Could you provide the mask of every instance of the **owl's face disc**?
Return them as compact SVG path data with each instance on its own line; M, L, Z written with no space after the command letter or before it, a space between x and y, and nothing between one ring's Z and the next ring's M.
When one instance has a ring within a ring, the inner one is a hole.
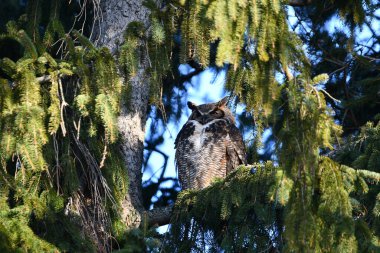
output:
M207 124L214 120L219 119L225 118L231 122L235 122L232 114L226 105L228 100L228 97L226 97L221 100L215 103L203 104L198 106L191 102L188 102L188 107L192 110L192 114L190 115L189 120L193 120L198 122L203 125Z
M225 115L224 111L219 108L215 106L211 106L210 104L204 104L206 105L201 105L194 109L192 114L190 117L191 120L194 120L204 125L212 121L212 120L219 119L223 118Z

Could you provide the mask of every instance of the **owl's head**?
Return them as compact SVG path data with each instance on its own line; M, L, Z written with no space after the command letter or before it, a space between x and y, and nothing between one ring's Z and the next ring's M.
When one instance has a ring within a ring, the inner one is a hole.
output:
M194 120L204 125L216 119L226 119L233 124L235 123L234 117L228 107L226 106L228 101L228 97L226 97L217 102L199 105L198 106L188 100L187 106L192 110L192 114L190 115L189 120Z

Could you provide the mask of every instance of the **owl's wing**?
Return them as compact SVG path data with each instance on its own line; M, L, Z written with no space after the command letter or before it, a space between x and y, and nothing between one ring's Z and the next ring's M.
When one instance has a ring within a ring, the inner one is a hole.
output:
M182 141L187 139L194 133L195 127L192 121L188 121L182 128L178 134L175 140L175 149L177 149L179 145Z
M175 156L175 162L178 173L179 180L183 189L187 189L189 186L189 182L190 172L188 168L190 167L188 156L190 152L191 146L188 140L193 134L195 129L195 125L189 120L182 128L178 134L175 141L175 147L176 151Z
M230 140L226 143L227 166L227 174L228 174L232 171L238 166L242 164L246 164L246 157L245 144L244 144L242 136L238 128L233 124L229 124L228 127L228 135Z

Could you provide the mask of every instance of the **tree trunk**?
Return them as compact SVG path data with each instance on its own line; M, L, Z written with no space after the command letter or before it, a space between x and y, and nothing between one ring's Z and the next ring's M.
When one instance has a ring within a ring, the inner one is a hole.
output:
M129 190L127 195L122 202L122 217L127 227L131 228L139 226L143 209L141 194L142 194L142 188L141 184L142 176L141 168L142 168L145 131L145 127L147 116L147 112L149 92L149 79L147 75L148 60L146 54L141 51L139 68L136 76L129 80L125 80L126 85L128 86L131 93L128 97L128 101L122 101L122 106L120 115L118 119L118 125L121 136L121 151L128 171L129 181ZM97 35L97 45L108 47L112 53L116 53L118 45L123 42L123 36L129 23L136 21L143 23L147 29L149 25L149 10L142 5L143 0L129 0L125 1L115 0L103 0L101 3L102 19L98 27Z

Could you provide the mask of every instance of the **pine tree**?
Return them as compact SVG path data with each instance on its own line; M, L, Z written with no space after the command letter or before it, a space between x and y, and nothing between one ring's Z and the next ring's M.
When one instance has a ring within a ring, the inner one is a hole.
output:
M8 21L0 40L0 175L0 249L6 252L31 251L107 252L119 248L127 252L151 251L178 252L376 252L380 249L379 202L380 158L378 113L375 106L361 119L354 132L350 130L342 114L334 114L339 121L334 120L333 111L343 111L334 95L340 99L344 91L336 87L344 78L333 73L329 76L321 55L317 49L319 37L325 39L323 47L333 48L332 44L345 37L325 35L321 27L337 12L351 32L344 49L335 47L331 54L344 61L355 60L350 66L351 88L360 94L353 99L346 95L343 110L354 112L378 99L378 66L376 47L369 55L356 53L353 31L365 23L368 17L376 18L377 1L296 1L264 0L128 1L90 1L84 5L68 1L28 0L24 14ZM257 151L263 130L270 127L275 140L274 160L240 167L224 180L216 180L212 186L200 191L185 191L180 193L170 217L171 228L164 236L157 234L151 226L166 209L149 212L144 211L141 194L141 173L145 125L149 106L161 109L161 119L173 117L176 111L165 111L165 104L171 104L175 87L167 84L181 62L195 65L199 70L211 65L228 69L226 89L246 106L255 123L255 141L251 149ZM293 32L287 19L289 5L299 6L300 24L311 24L315 29L312 38L304 31ZM306 43L312 49L307 55L303 47ZM342 132L347 144L340 146ZM93 15L88 22L87 13ZM315 16L321 13L322 20Z

